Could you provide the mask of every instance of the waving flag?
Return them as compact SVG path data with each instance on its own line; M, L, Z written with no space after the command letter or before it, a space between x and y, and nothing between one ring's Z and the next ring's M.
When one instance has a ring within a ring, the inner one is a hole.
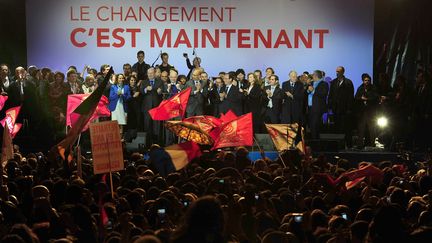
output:
M149 154L151 162L159 173L160 175L165 176L171 173L184 168L193 158L201 156L200 146L193 142L190 141L179 144L175 144L164 148L160 148L150 151L150 154Z
M222 123L227 123L232 121L238 118L238 116L231 110L229 110L224 114L221 113L220 121L221 119Z
M65 138L51 149L52 154L59 154L65 161L66 157L70 160L70 156L65 156L68 155L72 145L74 144L77 139L79 135L88 124L96 110L98 105L101 100L102 95L107 85L110 78L113 73L112 66L108 73L105 77L103 81L94 92L77 107L71 114L71 124L72 128L68 132Z
M293 124L265 124L267 130L275 146L277 151L279 152L292 149L298 149L304 153L302 130L300 135L298 131L300 126L296 123Z
M71 127L73 123L76 122L72 117L72 121L70 116L74 117L72 114L77 107L86 99L91 95L89 94L71 94L73 95L68 95L67 104L66 121L66 125ZM90 119L91 122L99 117L109 117L111 113L110 112L107 106L109 102L108 98L106 96L102 96L97 106L95 111L92 115ZM84 131L88 129L88 125L84 127Z
M15 136L21 128L23 124L17 123L16 124L16 120L20 112L21 106L17 106L19 107L14 107L9 109L6 111L6 115L4 119L0 121L3 127L7 126L10 134L12 139L13 138L16 137Z
M186 111L186 107L190 96L191 91L190 87L186 89L168 99L161 102L158 107L156 107L148 111L150 115L153 120L168 120L172 118L177 117L179 116L184 117Z
M227 147L246 146L253 146L253 136L252 117L252 113L248 113L244 115L237 118L236 119L224 124L217 128L212 131L210 135L213 139L215 141L212 149Z
M7 101L8 97L9 96L6 96L0 95L0 110L2 110L4 106L6 101Z

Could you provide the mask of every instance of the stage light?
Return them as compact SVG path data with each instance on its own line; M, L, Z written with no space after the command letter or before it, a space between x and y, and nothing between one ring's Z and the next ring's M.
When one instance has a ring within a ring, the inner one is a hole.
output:
M388 119L385 117L380 117L377 119L377 123L378 127L383 128L387 127L388 123Z

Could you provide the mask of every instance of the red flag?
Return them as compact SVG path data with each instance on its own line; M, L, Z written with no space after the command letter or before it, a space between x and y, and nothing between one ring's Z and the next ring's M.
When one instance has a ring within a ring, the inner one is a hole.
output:
M3 185L3 169L6 164L8 160L13 158L13 149L12 138L7 125L6 125L3 133L3 137L1 153L1 157L0 166L1 164L0 171L0 185Z
M340 177L344 177L348 179L348 181L353 181L350 183L354 183L358 181L356 179L363 177L368 177L373 181L371 182L377 183L382 180L383 176L383 172L372 164L368 164L368 165L362 167L358 169L347 172L342 174Z
M367 177L359 177L351 181L346 182L345 185L346 189L349 190L360 184L360 182L361 182Z
M73 113L76 108L86 99L91 95L89 94L71 94L73 95L68 95L67 106L66 121L66 125L68 126L72 126L72 124L76 123L77 119L79 115ZM99 117L109 117L111 113L110 112L107 106L109 102L108 98L106 96L102 96L97 106L95 111L92 115L90 119L90 122L98 118ZM82 131L84 131L88 129L88 123L83 129Z
M188 122L194 124L195 124L204 131L208 133L215 128L220 126L222 124L221 120L217 118L212 116L207 116L204 115L200 116L194 116L183 119L184 122Z
M9 109L6 111L6 115L4 119L0 121L0 122L4 128L6 124L8 127L8 129L12 138L14 138L22 126L22 124L16 123L16 120L19 114L21 107L22 106L17 106L19 107L14 107Z
M213 130L210 135L215 141L214 145L212 149L227 147L244 146L253 146L253 138L252 117L252 113L248 113L232 121L224 124L218 128Z
M4 106L6 101L7 101L8 97L9 96L6 96L0 95L0 110L2 110Z
M161 102L158 107L156 107L148 111L150 115L153 120L168 120L172 118L177 117L179 116L184 117L186 111L186 107L190 96L191 91L190 87L186 89L168 99Z
M227 123L232 121L238 118L238 117L232 110L228 110L225 114L221 114L220 121L221 119L222 123Z
M70 116L73 116L72 128L68 132L65 138L56 145L52 147L50 151L52 156L56 156L58 153L63 159L70 158L70 156L66 156L70 151L71 146L75 143L79 135L88 124L90 120L95 112L98 105L101 100L101 98L110 78L113 73L113 69L112 66L108 73L105 77L103 81L94 92L90 94L88 98L83 101L73 112Z

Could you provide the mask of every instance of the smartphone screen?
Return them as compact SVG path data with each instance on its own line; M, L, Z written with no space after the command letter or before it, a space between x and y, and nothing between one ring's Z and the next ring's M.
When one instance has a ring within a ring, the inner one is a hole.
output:
M346 220L348 220L347 214L346 213L342 213L341 215L343 219L344 218Z

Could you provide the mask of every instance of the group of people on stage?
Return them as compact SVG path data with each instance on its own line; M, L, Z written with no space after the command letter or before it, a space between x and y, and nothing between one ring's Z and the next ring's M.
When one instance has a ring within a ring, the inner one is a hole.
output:
M186 112L187 117L198 115L212 115L217 117L231 109L238 116L252 111L254 133L264 133L264 123L298 123L309 129L311 139L318 139L323 123L323 114L328 113L328 119L333 121L336 132L345 134L346 146L352 147L352 132L357 124L360 146L374 145L375 135L375 121L377 114L385 113L393 118L394 136L400 140L407 139L407 131L414 131L417 144L425 145L429 129L427 125L431 114L431 95L432 89L428 80L431 71L419 70L414 88L410 88L404 77L400 76L391 84L388 74L380 74L377 82L372 82L372 78L367 74L361 75L362 83L355 93L353 82L344 76L345 70L342 66L336 68L336 78L328 83L324 71L304 72L300 74L291 70L287 81L277 75L271 67L266 68L264 75L258 70L247 73L242 68L228 72L220 72L218 76L210 78L201 65L201 59L197 56L192 61L184 54L189 71L187 75L180 74L169 62L168 53L161 53L162 63L153 68L146 63L144 51L138 51L137 62L132 65L127 63L123 65L123 70L112 76L104 94L109 98L109 108L112 113L111 118L126 128L125 135L130 131L146 131L151 143L173 143L162 138L163 130L160 122L153 121L147 111L158 106L162 100L169 98L189 86L192 90ZM1 63L0 89L3 95L10 96L5 107L11 107L23 104L20 117L37 128L43 126L54 128L49 130L64 131L67 94L92 93L109 72L110 66L106 63L98 70L85 66L81 73L72 65L65 75L61 72L54 72L47 68L39 69L32 65L26 70L21 67L16 68L14 77L10 76L9 66Z

